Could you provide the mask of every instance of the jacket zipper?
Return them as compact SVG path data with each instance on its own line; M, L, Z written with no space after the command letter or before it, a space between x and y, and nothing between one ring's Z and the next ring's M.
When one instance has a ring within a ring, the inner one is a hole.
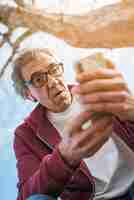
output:
M44 140L39 134L36 135L40 141L44 144L45 144L46 147L52 152L54 149L54 145L49 144L47 141L48 140Z

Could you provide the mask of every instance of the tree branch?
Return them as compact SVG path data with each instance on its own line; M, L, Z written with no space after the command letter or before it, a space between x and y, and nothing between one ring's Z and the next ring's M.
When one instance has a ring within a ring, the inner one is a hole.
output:
M4 34L0 33L0 36L2 36L2 38L0 42L0 49L6 41L6 40L3 35Z
M33 32L29 30L24 33L19 37L18 38L15 42L16 43L10 43L11 47L12 45L13 50L11 55L6 62L2 68L2 70L0 72L0 79L2 77L4 73L8 66L12 61L20 46L21 42L25 40L27 37L31 36Z
M18 6L23 7L25 7L25 3L24 0L15 0L15 2Z
M121 0L123 4L124 3L126 5L130 3L132 3L133 0Z
M10 36L11 38L11 32L9 31L7 32L2 34L1 32L0 34L3 38L1 42L0 43L0 49L6 41L7 42L11 45Z
M39 11L27 9L20 7L16 8L5 6L0 5L0 17L1 21L6 23L10 28L14 28L22 26L29 27L33 31L42 31L47 32L56 36L64 40L70 44L76 47L101 48L116 48L121 47L134 46L134 0L125 5L122 3L117 3L112 5L106 6L101 8L82 15L70 15L50 13L46 13L46 11Z
M11 62L13 58L16 53L17 49L13 49L12 55L10 56L2 68L2 70L0 72L0 79L2 77L6 69Z
M27 30L27 31L23 33L20 37L18 37L14 44L12 44L14 48L15 46L15 48L19 46L21 42L25 40L25 39L33 34L34 33L30 30Z
M28 0L32 2L28 3L24 3L26 2L23 0L15 0L16 5L20 7L27 8L25 9L29 8L27 9L31 8L29 9L35 8L36 2L36 0Z

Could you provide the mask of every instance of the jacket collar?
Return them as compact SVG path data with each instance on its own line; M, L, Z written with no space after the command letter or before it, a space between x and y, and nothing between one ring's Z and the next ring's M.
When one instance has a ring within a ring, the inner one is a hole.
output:
M46 111L45 107L44 107L40 104L37 105L37 106L32 112L29 117L25 120L32 129L33 131L40 140L45 143L48 147L52 148L58 144L60 142L61 138L57 130L53 125L48 119L46 115ZM74 86L72 85L68 85L69 91Z
M61 138L57 130L56 129L48 119L47 120L46 113L46 109L40 104L37 105L37 106L26 120L25 120L27 124L31 127L36 136L41 140L48 145L52 146L52 147L56 146L56 144L60 142Z

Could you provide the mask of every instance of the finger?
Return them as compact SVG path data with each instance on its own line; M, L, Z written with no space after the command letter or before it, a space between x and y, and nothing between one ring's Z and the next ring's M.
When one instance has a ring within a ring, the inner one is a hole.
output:
M85 145L83 147L83 151L88 152L87 155L87 157L93 156L107 141L109 138L112 132L112 126L113 125L109 124L104 128L106 129L102 132L99 132L101 131L95 133L92 138L93 139L87 140L87 141Z
M107 125L108 125L113 122L113 118L112 115L110 115L106 113L107 114L102 115L102 114L98 117L93 117L92 122L92 126L91 129L92 127L92 132L94 132L103 131ZM97 116L97 113L96 114ZM99 113L98 114L99 116Z
M72 92L75 94L87 94L100 91L113 91L124 90L128 91L128 87L124 80L120 78L115 78L113 79L98 79L87 82L79 85L73 88Z
M81 113L76 117L73 119L72 119L66 124L65 129L69 132L71 133L81 130L81 128L82 124L91 118L92 114L93 113L88 112L85 112Z
M90 94L84 95L80 95L79 99L81 103L86 104L91 103L112 102L122 102L126 101L129 97L129 96L128 92L127 92L123 90L119 91L105 92L97 92Z
M109 136L104 139L102 140L104 141L100 141L97 145L96 143L96 146L93 147L91 151L90 149L89 152L86 157L86 158L94 156L102 147L108 140L109 138Z
M117 70L110 69L104 68L99 68L98 70L91 72L83 72L79 74L77 74L76 79L77 81L81 83L89 81L96 79L109 79L117 77L122 77L122 74Z
M95 137L95 133L97 132L101 132L101 131L103 132L108 125L112 123L112 118L110 117L104 117L102 118L98 120L98 119L88 128L84 130L83 129L79 135L79 141L78 139L79 143L79 146L82 146L88 141L94 137Z
M79 63L76 63L74 67L76 74L82 73L83 71L83 69L81 63L77 62Z
M93 104L93 103L89 105L85 105L85 109L88 111L93 112L106 112L115 114L119 112L125 112L129 111L130 107L127 103L103 103L99 104L101 103L97 103Z
M108 140L109 139L109 135L104 138L102 139L104 140L99 141L96 145L96 141L95 144L92 144L92 148L90 145L86 159L87 158L93 156L99 151Z
M90 142L89 148L93 149L92 150L92 154L96 153L106 142L108 140L112 133L113 127L111 123L109 123L101 133L100 131L96 133L92 139L91 144Z

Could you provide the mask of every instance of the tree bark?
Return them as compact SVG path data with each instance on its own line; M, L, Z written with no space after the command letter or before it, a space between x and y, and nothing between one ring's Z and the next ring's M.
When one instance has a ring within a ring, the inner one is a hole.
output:
M109 5L82 15L69 15L52 13L48 13L44 10L41 11L33 9L26 9L23 7L19 7L15 8L15 7L4 6L0 5L0 18L2 22L6 23L9 27L13 29L16 27L24 26L28 27L33 31L40 31L47 32L64 40L71 45L76 47L87 48L119 48L123 47L134 46L134 1L129 0L128 3L118 3L111 5Z

